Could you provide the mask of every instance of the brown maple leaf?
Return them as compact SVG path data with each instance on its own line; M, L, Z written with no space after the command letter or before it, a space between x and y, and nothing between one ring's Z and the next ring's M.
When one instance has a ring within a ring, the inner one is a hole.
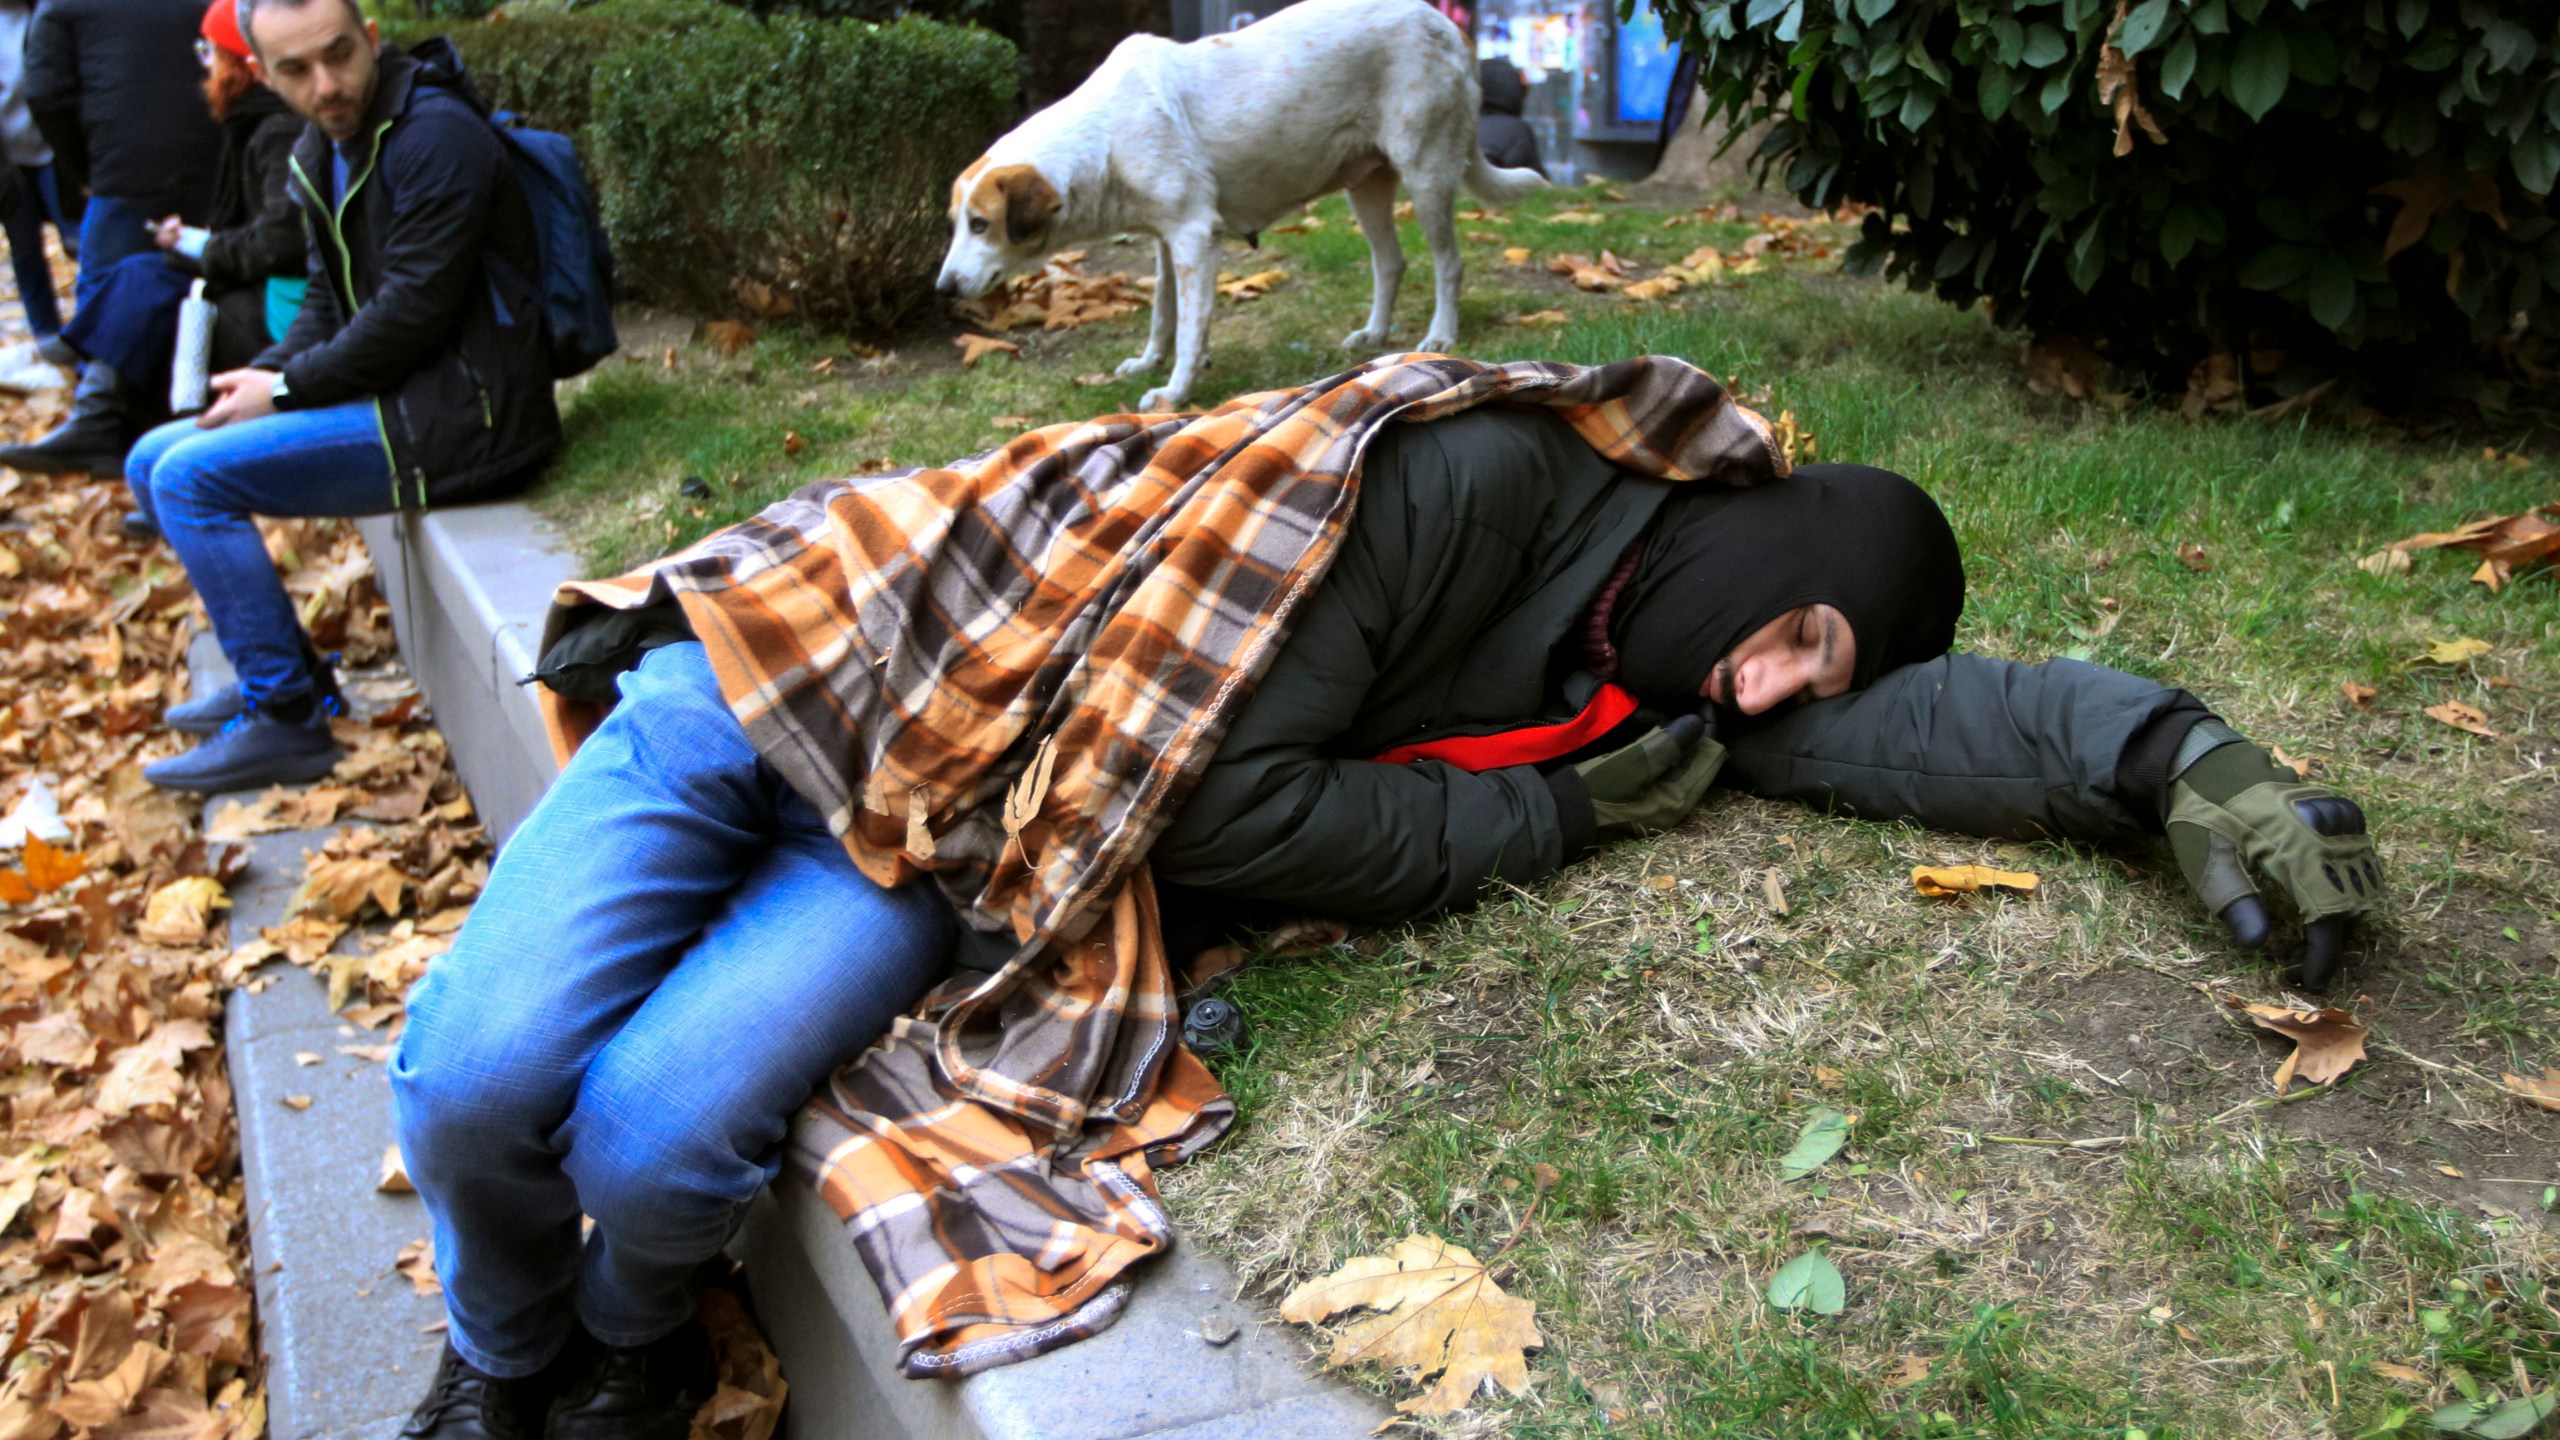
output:
M1426 1392L1401 1402L1397 1408L1407 1414L1448 1415L1466 1407L1488 1381L1519 1395L1528 1390L1525 1350L1544 1345L1531 1302L1506 1295L1471 1253L1436 1237L1414 1234L1396 1243L1385 1256L1355 1257L1331 1274L1296 1287L1281 1303L1283 1318L1306 1325L1357 1308L1375 1312L1337 1331L1325 1364L1336 1367L1365 1360L1393 1368L1413 1367L1422 1378L1439 1377Z

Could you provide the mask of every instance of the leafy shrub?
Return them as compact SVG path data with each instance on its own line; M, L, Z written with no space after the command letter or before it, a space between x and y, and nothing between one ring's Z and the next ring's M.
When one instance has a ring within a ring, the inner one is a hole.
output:
M662 56L679 61L696 36L711 28L752 26L752 21L736 9L708 0L613 0L610 4L542 9L529 7L484 20L400 19L383 23L384 38L409 43L437 34L452 38L481 93L499 108L516 111L535 126L572 135L587 149L583 132L591 115L590 84L603 57L615 48L655 42Z
M760 15L787 13L833 20L860 20L883 23L910 15L956 24L975 24L1003 35L1019 44L1023 38L1024 0L720 0L725 4ZM499 0L415 0L415 12L420 20L442 24L487 16L499 8ZM506 6L507 13L518 18L586 10L616 3L620 0L518 0ZM413 28L417 22L403 20L403 28ZM395 0L406 7L411 0Z
M1999 322L2088 337L2166 374L2219 346L2246 355L2253 335L2326 369L2345 361L2469 360L2476 345L2518 332L2548 336L2560 308L2560 232L2549 201L2560 166L2560 35L2543 0L1945 0L1657 0L1698 49L1713 112L1740 123L1776 117L1758 156L1769 174L1810 205L1875 204L1852 260L1963 305L1987 298Z
M776 17L763 24L703 29L677 49L654 43L608 52L595 70L588 153L623 276L638 290L702 314L734 309L859 329L884 330L932 302L930 280L945 239L950 180L1014 119L1015 49L989 32L910 18L886 25Z

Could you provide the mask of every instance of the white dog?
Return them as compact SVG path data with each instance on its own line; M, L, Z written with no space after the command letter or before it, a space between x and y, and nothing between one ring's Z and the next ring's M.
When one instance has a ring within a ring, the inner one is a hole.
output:
M1545 184L1536 170L1493 168L1477 149L1478 71L1462 32L1420 0L1301 0L1240 31L1183 44L1144 34L1122 41L1084 86L1000 139L955 180L950 207L955 228L936 286L940 294L973 299L995 287L1009 271L1075 241L1137 230L1157 238L1157 282L1146 350L1118 367L1122 376L1155 370L1173 349L1172 375L1139 402L1143 410L1181 407L1205 360L1221 233L1250 238L1305 202L1344 189L1372 250L1373 303L1367 324L1343 339L1346 350L1384 347L1405 262L1396 234L1394 195L1400 180L1409 192L1432 255L1436 284L1434 315L1418 349L1444 352L1456 344L1463 267L1453 213L1460 185L1488 202L1508 201Z

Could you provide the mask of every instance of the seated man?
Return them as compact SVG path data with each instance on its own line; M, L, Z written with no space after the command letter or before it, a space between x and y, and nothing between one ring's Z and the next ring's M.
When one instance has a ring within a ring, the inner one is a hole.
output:
M400 1144L431 1214L451 1323L440 1371L405 1435L681 1436L711 1381L687 1283L774 1173L796 1108L913 1004L949 964L1003 963L1025 930L988 933L987 906L953 899L952 875L1042 876L1072 870L1076 806L1134 842L1166 889L1384 924L1471 903L1494 882L1532 883L1612 838L1680 824L1724 769L1748 787L1990 833L2134 836L2170 827L2206 902L2264 941L2244 854L2321 925L2374 903L2371 848L2353 804L2297 782L2181 692L2075 661L2032 666L1950 654L1965 588L1954 536L1930 497L1902 476L1850 464L1783 470L1760 423L1679 362L1636 361L1595 371L1426 359L1232 404L1207 418L1119 417L1041 432L946 470L818 486L637 576L572 588L621 608L556 611L543 674L570 701L620 694L503 854L458 942L417 987L392 1071ZM1081 1249L1047 1226L1049 1165L1007 1166L976 1127L957 1140L1052 1240L1016 1274L1071 1265ZM1000 833L891 775L901 756L953 761L953 791L1005 803ZM1010 766L966 767L993 716L1023 719ZM1411 424L1384 417L1461 392L1478 407ZM1008 1001L1003 1044L1061 1011ZM856 737L863 775L828 759L835 734ZM919 1179L910 1212L951 1192Z
M170 709L170 726L210 737L194 750L145 768L155 785L211 792L309 780L328 773L339 755L327 725L336 692L267 556L251 516L355 516L511 494L531 481L560 438L539 301L526 277L539 274L532 216L502 143L449 45L431 40L412 55L384 46L352 0L241 0L256 75L310 122L288 164L306 226L313 285L285 336L250 367L213 376L214 403L197 420L174 422L146 434L127 458L127 477L143 515L168 538L201 596L238 683Z

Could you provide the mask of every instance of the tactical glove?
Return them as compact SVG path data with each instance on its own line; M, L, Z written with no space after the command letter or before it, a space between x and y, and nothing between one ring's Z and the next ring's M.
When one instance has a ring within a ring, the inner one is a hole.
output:
M2242 948L2259 949L2269 940L2269 919L2249 872L2254 869L2288 895L2304 922L2306 941L2297 983L2317 990L2337 965L2348 923L2377 904L2383 880L2361 807L2326 787L2308 783L2216 719L2195 723L2172 765L2165 830L2186 879L2208 910L2223 919Z
M1668 830L1687 818L1701 803L1726 758L1725 748L1708 734L1705 719L1693 713L1649 731L1633 743L1571 767L1588 791L1597 828L1604 837Z

